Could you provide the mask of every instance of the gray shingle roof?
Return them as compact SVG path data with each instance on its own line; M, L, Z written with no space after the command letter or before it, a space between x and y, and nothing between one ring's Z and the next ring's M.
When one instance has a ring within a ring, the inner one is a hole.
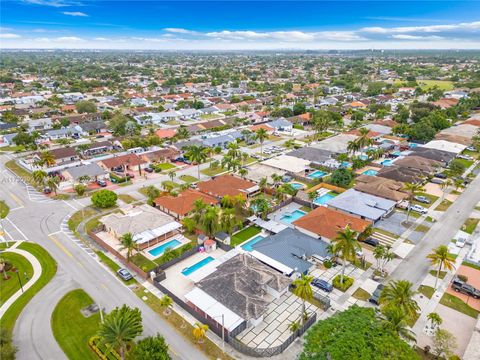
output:
M79 178L83 176L88 176L92 178L96 176L104 175L105 174L105 170L95 163L90 163L92 164L87 164L75 167L71 167L66 170L75 181Z
M325 150L312 147L304 147L287 153L287 155L308 160L319 164L329 159L330 159L332 152Z

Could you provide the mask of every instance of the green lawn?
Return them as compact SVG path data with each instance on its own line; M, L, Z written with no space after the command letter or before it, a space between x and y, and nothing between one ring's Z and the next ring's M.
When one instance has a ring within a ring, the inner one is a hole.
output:
M105 252L100 251L96 251L96 253L102 263L104 263L111 271L117 275L116 272L122 267L104 253ZM136 283L136 279L131 279L127 281L124 281L125 284L130 285Z
M440 90L447 91L454 89L454 84L452 81L442 80L418 80L417 82L422 89L423 90L427 90L434 87L435 86L437 86ZM395 79L395 84L401 85L405 83L407 82L400 79Z
M189 175L182 175L181 174L180 179L186 183L194 183L199 181L196 177Z
M130 261L133 263L141 269L146 272L151 270L155 268L157 265L156 263L146 258L143 254L139 253L137 253L131 257Z
M86 318L79 310L93 303L93 301L87 293L81 289L77 289L66 294L59 302L55 308L51 320L51 325L54 337L66 355L71 360L98 359L97 355L90 348L88 344L88 340L95 335L99 327L100 321L100 314L96 313Z
M165 185L168 187L175 188L181 187L179 186L181 185L177 183L170 180L167 180L162 182L162 186Z
M444 293L444 294L440 301L440 304L447 306L453 309L472 317L476 319L480 313L480 312L475 309L471 307L460 299L448 293Z
M4 200L0 200L0 219L2 219L6 217L8 215L9 211L9 207L5 202Z
M416 204L424 207L427 208L431 207L433 204L439 197L426 193L422 192L417 195L424 196L430 200L430 204L425 204L414 200L414 201L411 202L414 204Z
M163 171L172 169L176 168L176 166L170 163L161 163L159 164L155 164L155 167L161 169Z
M463 260L462 265L470 267L475 269L480 270L480 266L471 263L466 261L464 261Z
M465 167L467 169L472 165L474 161L473 160L469 160L457 158L458 159L454 159L460 163L462 163Z
M37 244L33 243L21 243L18 248L29 252L37 258L42 267L42 272L40 278L11 305L2 318L2 327L7 331L11 332L20 313L27 304L33 297L37 293L48 283L55 274L57 270L57 265L54 259L49 255L47 251Z
M147 191L147 187L142 187L142 188L135 190L146 197L148 197ZM158 187L155 187L154 185L154 187L158 189Z
M359 288L351 295L355 298L359 300L366 301L370 298L370 294L368 292L361 288Z
M31 279L33 275L33 268L31 264L24 256L14 253L6 251L7 252L2 252L1 256L4 260L12 265L12 269L6 272L7 280L3 277L6 275L2 272L0 276L0 306L6 301L16 292L20 289L20 284L18 280L18 276L19 274L21 283L24 285L28 282L27 278ZM17 273L12 271L14 269L18 270L18 275Z
M422 232L428 232L430 228L429 227L422 224L418 225L415 229L415 231Z
M461 230L471 234L473 233L480 219L470 218L468 218L462 226Z
M440 211L445 211L449 208L452 203L450 200L445 199L433 210Z
M76 212L72 215L68 221L68 225L69 229L73 232L75 232L80 223L85 219L90 217L98 213L98 210L97 210L92 207L85 207L84 209Z
M447 272L445 271L440 271L439 275L439 279L444 279L445 275L446 277ZM429 272L432 276L436 277L437 275L437 270L430 270Z
M261 232L261 228L256 226L250 226L233 235L232 234L230 246L234 247L242 243L256 235L260 233Z
M38 185L34 182L30 172L29 172L20 166L14 161L16 160L11 160L5 163L5 167L9 169L19 177L21 178L32 186L38 189Z
M25 150L24 146L20 145L17 146L13 145L15 146L10 146L0 147L0 152L20 152Z
M422 294L428 298L432 298L433 295L435 291L436 290L432 287L424 285L422 285L418 288L418 292Z
M225 169L220 166L218 167L209 167L202 170L200 172L205 175L210 176L214 176L218 174L226 171L226 169Z
M128 204L129 204L138 200L127 194L118 194L118 199L119 199Z

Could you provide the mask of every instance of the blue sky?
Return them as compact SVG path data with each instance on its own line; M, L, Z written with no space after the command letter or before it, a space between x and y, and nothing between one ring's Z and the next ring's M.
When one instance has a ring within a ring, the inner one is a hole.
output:
M421 49L444 48L480 48L480 1L332 1L210 1L111 1L67 0L1 0L0 48L79 48L122 49L337 49L394 48L416 48Z

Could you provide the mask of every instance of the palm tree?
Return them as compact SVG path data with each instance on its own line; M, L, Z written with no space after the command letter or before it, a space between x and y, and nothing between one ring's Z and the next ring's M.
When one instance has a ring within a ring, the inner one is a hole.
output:
M138 245L133 239L133 237L131 233L125 233L120 237L121 249L122 250L126 250L127 252L127 262L129 262L133 251L138 251L139 249Z
M41 170L36 170L32 172L32 175L34 182L40 186L42 186L44 183L47 176L47 174L45 171Z
M248 170L247 169L242 167L243 168L240 168L238 172L241 177L244 178L245 178L248 173Z
M296 321L292 321L289 326L289 328L292 333L296 333L301 327L301 326L300 322Z
M443 191L442 192L442 198L441 200L443 201L445 197L447 189L453 184L451 179L446 179L440 186Z
M52 176L47 178L46 184L50 189L54 191L55 195L57 195L57 192L58 186L60 182L59 178L56 176Z
M311 286L311 282L313 281L314 277L309 275L302 274L301 278L298 278L293 281L292 284L294 287L292 291L295 295L302 299L302 316L303 322L305 322L306 312L305 308L305 304L306 300L311 300L313 297L313 290Z
M47 151L42 151L40 154L40 159L39 163L44 166L49 167L55 165L56 161L55 162L55 158L51 152Z
M164 313L166 316L170 315L171 311L171 307L173 303L173 302L172 298L167 295L163 295L160 299L159 304L163 309L164 307Z
M259 184L259 188L264 194L265 192L265 191L268 185L268 182L267 177L264 177L260 179Z
M463 181L462 179L457 179L454 181L455 191L458 191L459 188L464 188Z
M271 175L271 177L275 187L282 181L282 176L279 175L275 173Z
M288 149L290 149L295 146L295 142L294 139L290 139L286 141L285 140L284 146Z
M235 172L241 167L241 165L240 161L236 158L235 158L230 155L227 154L223 157L222 162L222 167L232 171Z
M186 127L182 126L180 126L177 130L177 131L175 135L178 139L188 139L190 135Z
M391 330L404 339L412 341L416 341L414 332L412 332L407 323L407 315L399 308L386 308L382 313L384 318L382 322L385 327L386 328Z
M427 315L427 318L430 322L432 326L432 328L436 328L442 324L443 320L438 313L432 312Z
M268 135L267 131L265 129L261 128L256 131L256 139L260 142L261 148L261 157L263 160L263 144L266 139L267 139Z
M347 147L347 151L353 155L356 152L360 149L359 143L355 140L351 140L353 141L349 141Z
M308 192L308 197L310 201L311 207L313 210L314 201L317 197L317 195L316 191L312 191Z
M360 128L359 131L359 136L356 140L360 149L365 148L363 147L369 146L373 144L373 140L372 139L368 137L369 132L371 132L366 128Z
M191 161L197 164L198 178L199 180L200 178L200 165L205 162L208 157L207 150L207 148L203 146L194 145L190 145L187 149L185 153L185 156Z
M427 257L430 261L433 266L438 266L434 288L436 289L438 280L440 273L441 269L444 268L450 271L454 269L455 260L449 253L448 247L445 245L441 245L434 249L432 253L428 254Z
M407 216L406 223L408 224L411 208L410 204L418 193L421 192L426 191L421 183L406 183L402 190L406 191L408 193L408 197L409 205L407 211Z
M229 236L231 236L235 228L241 224L241 221L238 220L235 213L235 209L224 209L220 217L220 227L223 231L227 232Z
M202 228L205 231L206 235L212 238L215 232L218 230L219 226L219 208L218 208L214 206L209 206L203 214L200 220Z
M337 231L337 237L333 240L335 252L341 254L342 259L342 263L341 282L343 285L346 265L347 260L351 261L351 260L355 259L356 251L362 249L358 241L358 233L350 228L348 224L343 231Z
M193 330L193 335L197 342L198 343L202 343L204 338L206 337L206 332L207 332L209 328L208 325L199 323L195 323Z
M239 159L241 156L240 145L236 142L230 142L227 146L228 152L226 153L234 159Z
M380 298L380 303L382 306L382 308L398 308L410 317L415 316L420 309L417 303L413 298L416 292L412 288L413 284L406 280L390 281L382 291Z
M145 188L145 192L147 196L149 203L152 203L154 199L158 197L160 194L160 190L154 186L152 185L150 185Z
M111 313L106 316L97 333L104 343L118 351L121 359L125 359L125 355L128 349L133 343L134 339L138 336L140 336L143 330L141 314L138 308L132 309L123 304L122 308L115 308Z
M173 180L176 176L177 175L175 171L170 171L168 175L170 178L173 183Z

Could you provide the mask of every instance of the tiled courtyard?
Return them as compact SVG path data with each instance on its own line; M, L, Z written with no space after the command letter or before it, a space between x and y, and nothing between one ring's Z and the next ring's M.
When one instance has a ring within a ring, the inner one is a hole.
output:
M246 345L253 348L269 348L278 346L285 342L292 334L289 328L291 323L300 319L302 308L302 300L292 293L288 292L269 305L267 312L261 324L255 327L247 329L238 335L237 338ZM317 316L323 314L322 310L307 302L306 307L307 313L317 312Z

